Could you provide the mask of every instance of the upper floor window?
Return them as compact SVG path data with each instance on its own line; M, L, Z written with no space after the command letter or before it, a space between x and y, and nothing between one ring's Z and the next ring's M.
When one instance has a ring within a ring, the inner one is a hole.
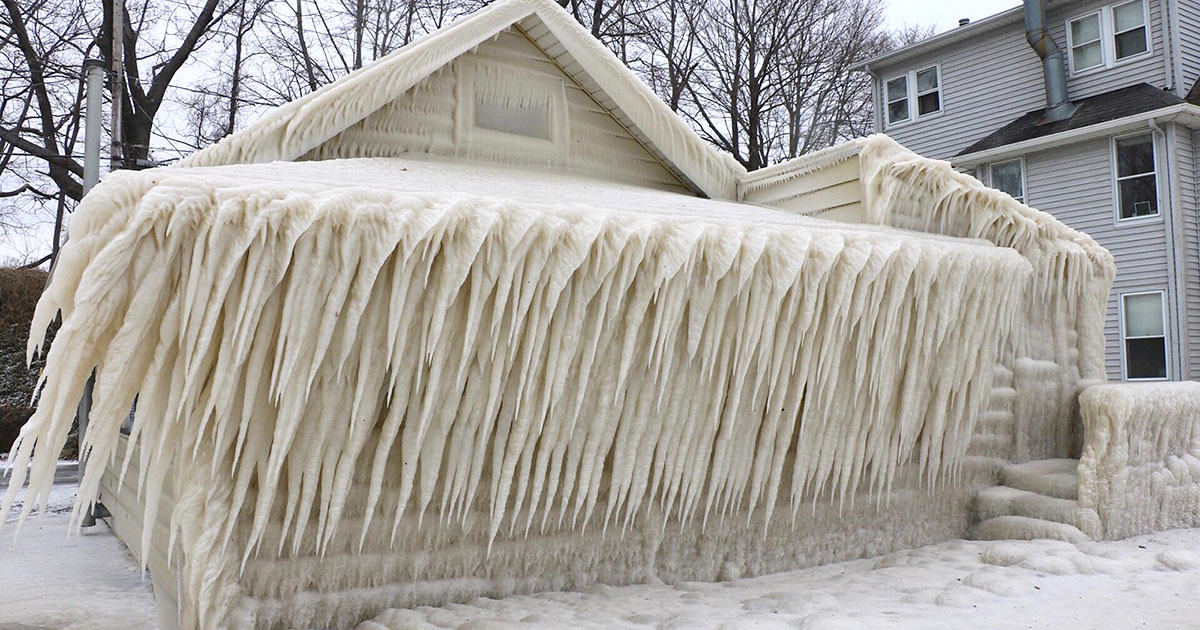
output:
M885 88L887 123L892 125L939 113L942 109L942 103L940 79L940 68L935 65L905 74L886 81Z
M1123 220L1158 215L1158 194L1154 140L1152 133L1143 133L1138 135L1116 138L1113 142L1116 207L1118 220Z
M1149 52L1150 48L1146 0L1134 0L1113 5L1067 21L1067 34L1071 72L1076 74L1103 67L1108 67Z
M910 115L908 97L908 80L907 75L887 81L886 88L888 107L888 122L892 124L909 120Z
M1018 201L1024 203L1025 198L1023 161L1020 157L1016 159L1002 162L994 163L989 166L989 180L992 187L1008 194Z

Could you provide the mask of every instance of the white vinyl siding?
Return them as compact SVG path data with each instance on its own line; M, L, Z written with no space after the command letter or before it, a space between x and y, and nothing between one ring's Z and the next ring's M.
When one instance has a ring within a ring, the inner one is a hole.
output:
M1176 94L1181 97L1185 96L1194 83L1200 78L1200 35L1200 2L1175 2L1174 6L1178 16L1180 36L1176 38L1180 49L1176 52L1177 60L1181 67L1182 80L1176 90Z
M1152 290L1166 291L1170 305L1170 269L1164 220L1116 223L1109 210L1114 203L1112 139L1102 138L1028 154L1024 157L1026 178L1027 203L1054 216L1069 226L1088 234L1113 254L1117 265L1117 273L1109 299L1105 323L1105 363L1109 380L1122 379L1122 345L1119 294ZM1176 329L1172 311L1168 310L1169 329Z
M1167 339L1166 292L1159 290L1121 294L1122 372L1124 380L1166 380L1169 376L1169 347Z
M871 66L882 94L884 82L910 70L938 65L943 110L935 122L888 127L885 112L880 114L880 128L906 147L924 156L936 159L950 159L968 146L1021 116L1046 106L1042 65L1026 41L1022 25L1018 22L890 65ZM1136 56L1103 71L1089 72L1068 78L1069 98L1076 100L1143 82L1158 86L1166 85L1159 2L1152 1L1147 4L1151 53ZM1049 10L1048 21L1051 36L1066 52L1067 36L1065 32L1067 20L1109 4L1076 2L1063 5L1056 4ZM1195 75L1200 76L1200 43L1196 43ZM1192 45L1185 36L1182 47ZM1196 17L1200 24L1200 10Z

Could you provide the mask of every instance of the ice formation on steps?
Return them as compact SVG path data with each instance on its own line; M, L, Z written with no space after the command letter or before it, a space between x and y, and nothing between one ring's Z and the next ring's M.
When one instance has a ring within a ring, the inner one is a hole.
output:
M1090 387L1079 397L1085 433L1085 444L1079 466L1079 498L1081 504L1096 511L1100 516L1106 538L1113 539L1175 528L1200 526L1200 382L1107 384Z

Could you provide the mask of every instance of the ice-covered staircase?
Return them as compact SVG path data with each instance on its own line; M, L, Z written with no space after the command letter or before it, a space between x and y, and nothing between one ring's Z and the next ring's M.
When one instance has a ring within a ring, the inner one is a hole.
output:
M1001 470L1001 485L985 489L978 494L976 508L980 521L973 531L973 538L981 540L1016 539L1053 539L1071 542L1080 542L1100 537L1100 526L1099 516L1093 510L1081 507L1078 502L1077 459L1048 459L1005 465Z

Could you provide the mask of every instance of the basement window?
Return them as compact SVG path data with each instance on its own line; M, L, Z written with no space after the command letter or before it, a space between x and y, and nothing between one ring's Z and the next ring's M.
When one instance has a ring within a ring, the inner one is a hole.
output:
M1138 58L1149 53L1151 45L1148 26L1149 18L1145 0L1135 0L1116 4L1068 20L1066 29L1071 73L1077 74L1121 64L1128 60Z
M1154 140L1152 133L1144 133L1136 135L1115 138L1113 142L1114 168L1114 194L1118 221L1157 216L1159 211Z
M1024 203L1025 199L1024 167L1022 158L1018 158L1007 161L994 163L989 166L989 179L991 187L1008 194L1018 201Z
M1163 380L1168 378L1167 358L1168 354L1165 331L1165 292L1161 290L1122 294L1121 299L1121 315L1123 347L1123 375L1125 380Z

